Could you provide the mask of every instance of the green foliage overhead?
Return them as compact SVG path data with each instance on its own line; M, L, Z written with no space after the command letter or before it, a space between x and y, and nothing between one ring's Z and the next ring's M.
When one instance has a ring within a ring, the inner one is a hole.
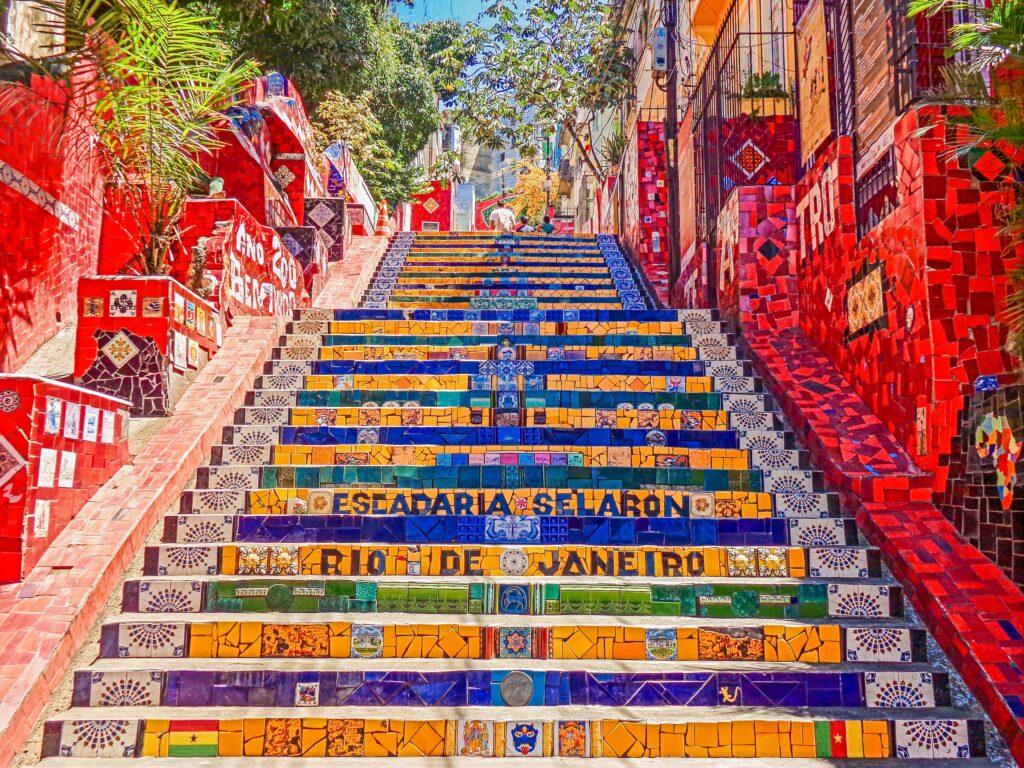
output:
M456 90L460 118L468 134L490 148L512 145L525 156L533 154L537 134L550 134L561 125L594 175L603 179L607 170L589 140L589 128L599 111L615 105L626 95L631 83L632 55L604 5L587 0L532 0L522 9L507 0L496 0L485 12L494 24L481 34L475 67Z
M295 83L306 102L313 106L331 89L354 94L365 87L380 59L383 41L380 29L382 19L387 16L386 5L370 0L205 0L200 4L216 13L238 52L259 61L266 69L279 71Z
M450 19L431 21L417 25L414 29L420 40L421 53L433 79L435 88L442 101L449 103L455 97L460 81L467 69L475 65L479 46L482 40L482 30L474 24L465 24Z
M239 54L259 60L266 68L281 72L295 83L311 115L318 114L318 129L325 144L341 139L347 141L372 192L394 203L406 200L419 189L424 171L413 166L414 158L440 124L439 99L448 98L473 54L474 28L451 21L430 23L413 27L399 20L381 0L196 0L216 14ZM363 109L362 117L351 113Z
M440 118L434 84L423 58L419 40L413 29L403 23L396 17L390 16L380 25L383 30L380 59L369 84L370 104L373 112L383 126L385 142L391 147L397 157L404 161L411 161L439 125Z

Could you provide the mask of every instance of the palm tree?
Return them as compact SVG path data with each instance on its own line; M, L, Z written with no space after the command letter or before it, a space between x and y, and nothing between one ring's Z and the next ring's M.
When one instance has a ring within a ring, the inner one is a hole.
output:
M51 18L41 23L65 39L60 51L33 59L23 56L23 63L34 66L39 73L61 82L72 101L83 108L90 129L85 141L94 142L108 173L108 187L115 191L127 223L139 234L133 267L146 274L164 274L167 257L176 239L180 217L190 191L197 189L205 179L197 158L218 146L217 131L224 119L222 113L256 71L253 63L234 61L229 48L211 19L197 14L170 0L39 0ZM82 131L63 131L66 140L82 140ZM6 84L5 93L20 87L16 84Z

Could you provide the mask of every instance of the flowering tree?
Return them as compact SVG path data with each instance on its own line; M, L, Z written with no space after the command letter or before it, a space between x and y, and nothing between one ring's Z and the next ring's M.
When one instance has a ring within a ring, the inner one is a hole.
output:
M531 163L519 174L511 196L510 205L517 214L525 215L535 221L543 216L552 190L557 184L557 174L545 170Z

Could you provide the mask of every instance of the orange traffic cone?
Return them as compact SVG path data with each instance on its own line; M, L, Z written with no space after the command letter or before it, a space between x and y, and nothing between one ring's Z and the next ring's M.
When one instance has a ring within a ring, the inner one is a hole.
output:
M378 216L375 231L375 236L381 236L388 237L392 234L389 222L390 216L386 199L381 201L378 207Z

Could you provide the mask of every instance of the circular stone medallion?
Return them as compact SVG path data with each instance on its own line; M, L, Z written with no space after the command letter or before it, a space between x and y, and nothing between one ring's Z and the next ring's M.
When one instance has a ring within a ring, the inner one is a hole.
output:
M507 706L516 707L526 706L532 698L534 687L532 678L524 672L514 670L504 677L500 684L500 692L502 699Z

